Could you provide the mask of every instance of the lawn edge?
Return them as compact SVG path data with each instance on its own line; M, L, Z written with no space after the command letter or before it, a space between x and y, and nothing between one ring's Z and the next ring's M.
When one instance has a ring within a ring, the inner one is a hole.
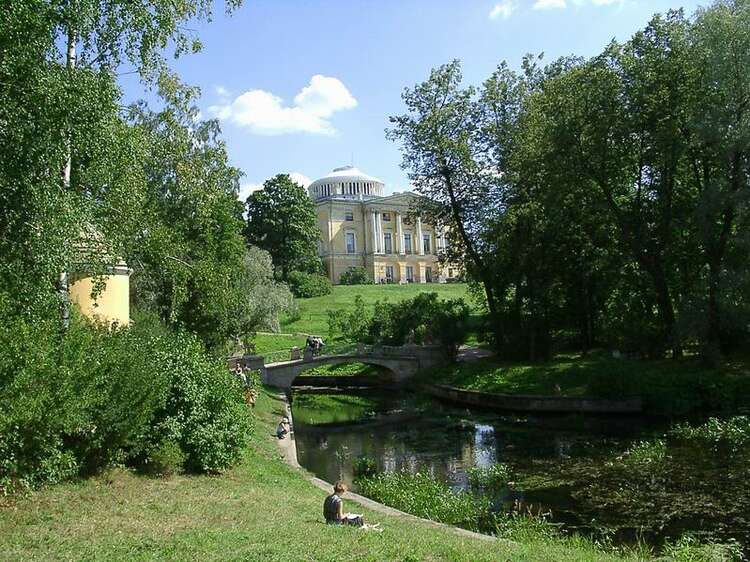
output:
M352 492L347 492L346 499L378 513L423 524L436 529L446 530L464 538L504 544L510 547L519 546L516 542L506 539L501 539L494 536L478 533L454 526L419 517L393 508ZM283 439L277 439L279 449L285 462L293 468L305 479L321 490L328 492L332 491L332 484L311 474L300 465L297 458L296 447L293 437L294 433L293 429L294 425L291 409L286 394L282 392L277 395L284 403L286 414L290 421L291 430L289 436Z

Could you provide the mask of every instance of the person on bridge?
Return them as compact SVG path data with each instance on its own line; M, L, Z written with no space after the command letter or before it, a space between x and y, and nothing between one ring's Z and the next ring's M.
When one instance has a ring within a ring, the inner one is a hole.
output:
M337 481L334 485L333 489L333 493L325 498L323 506L323 514L327 524L340 524L351 525L361 527L365 525L362 515L358 515L349 513L344 514L343 507L343 501L341 497L347 490L346 484L341 481Z

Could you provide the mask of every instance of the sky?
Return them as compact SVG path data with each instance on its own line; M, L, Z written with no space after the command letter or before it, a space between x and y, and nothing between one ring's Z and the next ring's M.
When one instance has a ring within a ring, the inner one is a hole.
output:
M544 53L548 62L562 55L594 56L614 38L624 42L656 13L683 7L689 15L708 0L250 0L228 17L218 0L213 21L194 25L205 48L171 63L187 84L199 86L202 94L199 105L203 118L219 118L232 164L243 170L241 199L276 173L289 173L303 184L325 175L335 167L352 164L385 182L387 193L408 189L407 173L400 169L401 158L398 145L384 138L389 116L404 113L401 91L426 79L432 68L455 59L461 59L465 84L481 84L504 59L516 69L525 53Z

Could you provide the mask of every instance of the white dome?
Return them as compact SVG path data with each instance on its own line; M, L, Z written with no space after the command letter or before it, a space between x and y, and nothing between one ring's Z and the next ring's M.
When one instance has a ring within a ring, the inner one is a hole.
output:
M316 180L309 185L308 190L309 196L315 200L330 197L355 198L362 198L383 197L384 183L377 178L368 175L353 166L343 166L335 169L329 174L322 178Z

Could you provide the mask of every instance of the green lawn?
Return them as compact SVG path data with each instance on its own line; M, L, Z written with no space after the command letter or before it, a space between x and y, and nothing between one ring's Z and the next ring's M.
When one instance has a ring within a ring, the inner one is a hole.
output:
M258 400L256 429L242 464L220 476L180 476L165 480L139 476L121 469L81 482L52 487L18 499L5 498L0 509L0 560L139 560L356 561L499 561L575 561L620 559L597 550L588 541L537 536L527 537L518 546L460 537L450 532L376 513L348 503L346 508L363 513L368 521L382 523L383 533L365 532L356 528L325 526L320 512L325 493L302 478L301 474L281 461L272 431L283 411L281 401L264 390Z
M603 351L583 356L579 354L558 355L553 361L541 363L517 362L512 363L486 359L472 363L459 363L423 374L424 379L467 389L487 392L513 394L554 394L558 384L563 395L570 396L590 395L606 398L643 397L647 411L660 414L683 414L696 410L722 410L734 412L750 408L750 356L728 358L717 371L706 370L696 358L678 360L656 360L616 359Z
M282 320L282 331L286 333L310 333L324 336L328 336L328 310L343 310L352 307L356 296L360 295L368 306L380 301L396 302L413 297L422 292L436 292L442 298L463 298L471 305L471 300L467 294L467 284L408 284L406 285L372 285L334 286L331 294L325 296L306 299L296 299L300 311L299 320Z
M255 345L255 353L262 355L266 353L282 350L288 350L294 347L304 348L306 343L306 337L302 335L274 334L258 334L253 337L253 342Z

